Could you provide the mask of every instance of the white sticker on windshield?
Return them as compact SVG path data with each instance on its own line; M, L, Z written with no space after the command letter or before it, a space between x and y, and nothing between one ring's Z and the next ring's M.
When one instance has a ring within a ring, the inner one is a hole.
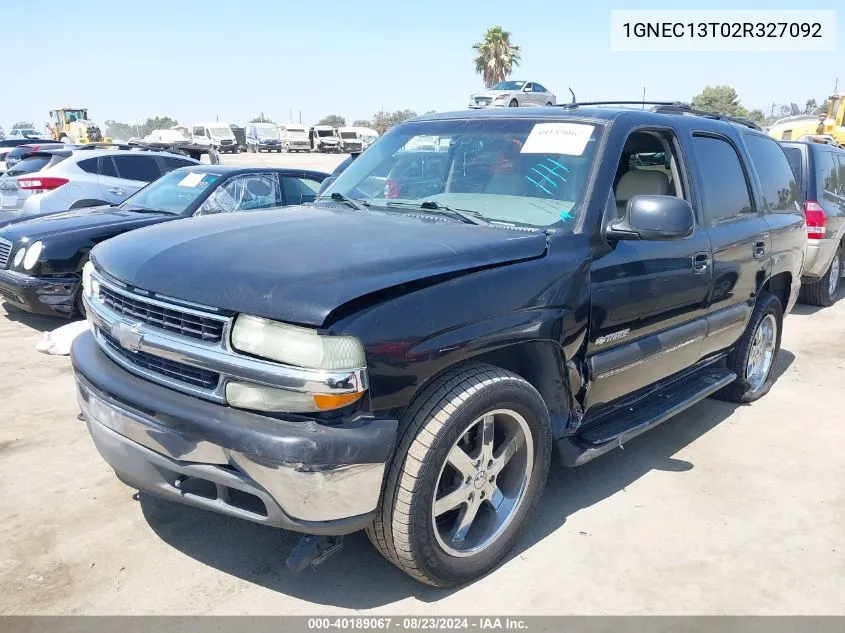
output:
M194 187L198 186L201 182L205 174L199 173L191 172L184 177L180 182L179 180L178 186L185 187Z
M520 153L532 153L561 154L577 156L582 155L594 129L593 125L577 123L542 123L534 125L522 148Z

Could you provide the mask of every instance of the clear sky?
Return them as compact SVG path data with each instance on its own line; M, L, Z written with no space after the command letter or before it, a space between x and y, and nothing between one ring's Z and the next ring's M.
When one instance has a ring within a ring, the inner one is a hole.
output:
M533 0L324 0L316 3L299 0L80 0L70 3L46 0L0 0L0 41L4 55L0 123L7 131L16 120L30 120L42 127L51 108L58 106L88 107L94 121L113 119L127 123L157 115L174 117L184 124L205 119L242 123L261 112L276 120L300 117L309 124L327 114L368 119L380 108L447 111L464 108L469 94L484 87L474 70L472 46L489 26L498 25L512 32L512 41L521 46L522 62L510 78L538 81L555 92L561 102L569 99L567 87L572 86L579 100L640 98L645 85L647 99L688 100L708 84L729 84L736 88L744 106L770 112L771 105L816 99L820 102L832 92L837 74L845 90L845 9L838 17L836 53L610 53L610 9L790 9L842 9L845 5L832 0L725 2L625 2L621 0L543 1Z

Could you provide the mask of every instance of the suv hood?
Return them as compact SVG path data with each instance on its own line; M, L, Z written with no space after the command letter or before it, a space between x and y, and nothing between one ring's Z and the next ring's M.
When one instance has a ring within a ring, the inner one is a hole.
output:
M547 236L542 232L528 232L435 220L425 220L391 212L360 212L338 207L294 207L286 209L208 216L127 233L97 246L90 255L96 266L118 280L141 289L193 303L304 325L322 326L333 311L351 301L386 289L439 276L460 274L479 268L544 256Z
M92 232L102 233L107 230L101 239L105 239L111 235L168 219L174 219L178 216L166 213L137 213L109 206L99 206L46 214L30 218L24 218L8 225L0 231L0 236L15 243L25 236L32 241L48 238L57 234L83 233Z

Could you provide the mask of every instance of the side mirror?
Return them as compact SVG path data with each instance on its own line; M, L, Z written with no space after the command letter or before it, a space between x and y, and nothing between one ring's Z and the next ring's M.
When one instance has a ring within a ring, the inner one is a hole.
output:
M524 92L531 92L531 88L530 86L526 86L521 90Z
M686 238L692 234L695 226L695 217L692 207L686 200L672 196L662 195L638 195L628 201L624 217L611 223L606 232L607 239L623 240L673 240Z

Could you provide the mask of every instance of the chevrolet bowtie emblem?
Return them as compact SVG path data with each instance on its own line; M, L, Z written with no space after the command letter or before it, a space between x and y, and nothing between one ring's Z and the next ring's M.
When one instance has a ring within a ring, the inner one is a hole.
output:
M131 351L139 351L143 340L143 336L140 332L140 323L135 323L131 325L123 323L117 323L111 327L111 336L124 348Z

